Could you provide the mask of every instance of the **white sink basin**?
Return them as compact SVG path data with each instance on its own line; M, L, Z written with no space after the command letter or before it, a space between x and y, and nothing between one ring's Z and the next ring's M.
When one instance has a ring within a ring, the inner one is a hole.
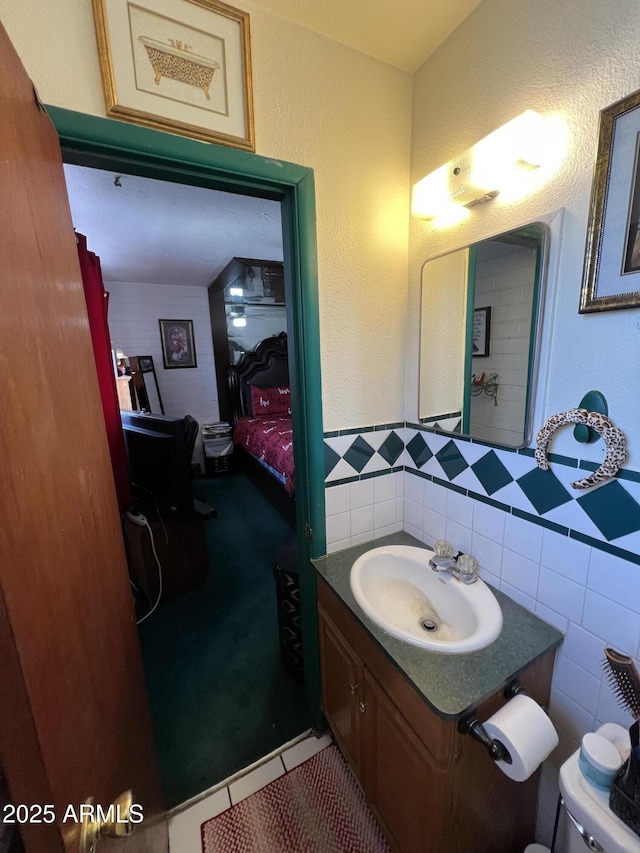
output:
M480 579L468 586L447 573L435 571L427 564L434 552L424 548L397 545L372 549L356 560L350 572L350 586L355 599L367 616L388 633L405 642L433 651L450 654L466 653L484 648L497 638L502 628L503 617L499 604L488 586Z

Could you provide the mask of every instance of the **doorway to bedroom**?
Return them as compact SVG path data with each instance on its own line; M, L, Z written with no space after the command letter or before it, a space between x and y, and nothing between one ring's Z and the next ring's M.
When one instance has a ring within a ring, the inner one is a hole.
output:
M276 599L273 571L278 549L296 534L242 472L231 471L228 475L194 479L194 494L218 510L218 518L206 523L210 565L206 584L175 601L162 606L139 629L167 805L176 805L197 794L312 726L308 688L285 672L278 661ZM106 284L116 307L119 300L112 295L137 277L120 270L116 283L109 282L109 248L97 245L98 230L76 222L76 227L89 238L90 248L100 255ZM154 314L159 304L167 305L152 282L133 282L140 312ZM174 317L203 319L190 285L182 286L185 300L173 302ZM122 347L127 334L134 333L130 311L111 336ZM167 248L167 238L155 233L165 268L181 255ZM101 170L115 190L122 189L129 176L119 171ZM282 235L279 201L260 199L278 207L278 229ZM187 387L189 371L173 371ZM149 354L152 342L143 334L144 354ZM252 256L263 253L254 246L253 250L244 249L242 254ZM169 211L177 206L169 194L165 200ZM216 388L212 360L209 381ZM147 299L139 292L147 285ZM149 231L149 219L141 219ZM183 386L183 407L187 398Z

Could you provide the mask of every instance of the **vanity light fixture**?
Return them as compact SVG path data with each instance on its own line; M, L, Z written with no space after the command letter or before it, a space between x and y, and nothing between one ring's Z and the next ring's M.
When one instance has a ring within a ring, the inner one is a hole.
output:
M232 297L236 296L238 297L242 297L244 293L244 291L242 287L230 287L229 290L229 295Z
M234 319L233 317L232 325L235 327L246 327L247 323L247 321L245 317L235 317Z
M460 220L468 215L468 209L478 204L488 202L501 193L507 194L510 200L530 192L532 174L545 164L550 146L548 138L546 121L536 112L527 110L483 139L465 152L415 184L412 193L411 213L414 217L429 220L444 218L450 221Z

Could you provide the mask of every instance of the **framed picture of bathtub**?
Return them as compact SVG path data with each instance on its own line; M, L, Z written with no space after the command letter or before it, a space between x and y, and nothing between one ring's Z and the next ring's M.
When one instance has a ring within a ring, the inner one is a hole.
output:
M253 120L249 14L216 0L93 0L93 6L101 70L108 115L121 120L202 140L251 151L255 150Z
M636 307L640 307L640 90L600 111L598 150L592 188L579 312L583 313Z

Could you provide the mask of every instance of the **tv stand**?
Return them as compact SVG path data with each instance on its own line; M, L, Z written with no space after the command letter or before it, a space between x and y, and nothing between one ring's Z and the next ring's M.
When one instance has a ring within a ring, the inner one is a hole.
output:
M192 519L185 521L169 519L164 521L164 525L159 521L151 521L148 527L139 525L126 518L124 524L125 544L131 580L146 596L151 604L155 603L159 590L159 571L153 552L150 531L153 536L156 552L162 568L163 586L161 604L171 601L204 584L208 567L208 557L204 518L196 514Z

